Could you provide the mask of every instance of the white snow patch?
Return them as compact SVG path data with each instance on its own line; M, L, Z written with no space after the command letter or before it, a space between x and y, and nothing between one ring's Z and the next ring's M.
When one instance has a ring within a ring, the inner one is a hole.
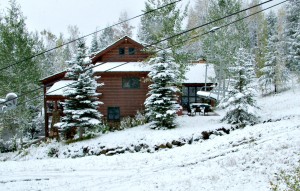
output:
M164 131L152 130L146 125L122 131L106 134L96 139L65 145L58 143L53 143L43 147L32 148L28 154L14 161L0 162L0 190L93 190L131 190L135 191L170 190L199 190L262 191L269 190L269 182L276 179L275 174L283 170L292 170L300 161L300 95L300 88L297 89L267 97L260 98L258 102L261 107L262 121L267 120L272 121L251 126L247 126L243 129L232 131L229 135L217 136L206 141L200 141L193 144L153 153L127 153L110 157L101 155L72 159L64 159L62 152L66 149L75 150L84 146L104 145L108 146L128 145L138 143L145 143L152 145L176 139L195 136L205 130L215 129L226 125L219 122L225 111L217 111L221 116L196 116L192 117L184 116L177 118L178 128ZM57 148L60 158L54 159L46 156L50 148ZM0 158L12 159L16 152L6 154L0 154ZM43 160L36 160L37 156Z

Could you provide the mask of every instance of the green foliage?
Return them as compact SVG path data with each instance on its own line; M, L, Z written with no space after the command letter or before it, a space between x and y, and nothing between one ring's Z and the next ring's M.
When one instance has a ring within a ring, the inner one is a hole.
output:
M227 78L228 79L230 75L228 69L234 62L234 57L239 48L244 48L249 50L250 45L250 41L249 32L246 21L244 20L235 23L204 36L202 40L204 49L204 56L208 63L212 63L215 65L216 73L223 80ZM213 0L209 2L207 21L205 22L210 22L216 20L233 13L242 10L242 2L238 0ZM206 32L210 31L215 27L219 27L246 16L245 12L238 14L219 21L205 27Z
M55 147L50 147L47 154L48 154L49 157L58 157L59 149Z
M133 117L128 117L122 118L121 122L120 123L120 127L119 129L121 130L130 128L135 127L137 126L146 124L148 120L147 119L146 115L145 114L140 112L141 111L137 111L137 114L132 118Z
M1 71L0 80L0 85L1 89L0 93L0 97L4 97L8 93L13 92L19 95L26 94L18 99L18 103L21 103L16 110L13 110L1 115L0 123L6 132L11 131L11 134L5 134L5 140L17 134L21 136L24 128L29 124L33 118L32 114L29 109L30 107L39 103L39 99L23 104L27 101L43 93L41 92L34 92L30 93L31 90L39 87L39 80L41 76L41 70L39 65L40 59L39 57L29 59L38 52L36 39L27 30L24 17L19 6L17 4L15 0L10 0L10 6L4 14L2 19L0 22L0 68L7 68ZM7 67L12 64L14 66Z
M287 172L281 171L277 177L277 181L275 182L270 182L271 188L271 190L276 191L300 191L300 166L297 166L293 171L289 173Z
M62 119L61 127L66 131L66 134L70 133L70 136L66 136L69 138L73 138L74 132L77 128L79 134L79 138L82 138L84 132L89 128L93 129L95 125L101 124L101 120L102 114L97 110L99 105L103 103L97 100L100 94L96 92L97 88L103 85L97 83L93 75L91 60L87 57L86 53L86 49L85 43L82 39L77 42L77 53L74 57L69 63L70 66L67 71L67 77L75 81L76 82L72 83L64 93L67 98L64 103L64 111L65 115Z

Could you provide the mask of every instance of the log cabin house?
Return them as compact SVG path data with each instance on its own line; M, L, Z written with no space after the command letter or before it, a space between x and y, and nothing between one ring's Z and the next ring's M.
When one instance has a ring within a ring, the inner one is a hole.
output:
M95 76L102 76L97 81L105 84L97 90L101 94L100 99L104 104L99 107L99 111L104 115L104 120L111 121L120 121L121 118L127 116L134 116L138 110L144 110L144 104L150 83L147 79L147 76L152 67L142 62L150 56L150 55L142 51L144 46L127 36L126 36L109 46L92 57L92 63L98 66L93 68ZM65 78L66 71L53 75L41 80L44 88L44 101L45 123L45 136L48 137L49 133L49 126L51 121L53 109L56 108L60 109L62 115L62 107L60 103L64 101L63 92L67 85L73 82ZM184 108L189 103L200 102L204 102L203 98L198 97L196 92L204 86L205 76L205 72L207 65L203 62L192 64L186 74L186 78L182 86L182 95L179 102ZM214 71L212 66L208 64L207 73L209 77L214 77ZM212 85L208 77L207 86Z

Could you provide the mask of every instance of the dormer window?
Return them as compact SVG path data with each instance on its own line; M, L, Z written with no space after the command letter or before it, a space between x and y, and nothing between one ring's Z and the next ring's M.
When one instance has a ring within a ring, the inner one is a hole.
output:
M125 48L119 48L119 55L124 55L125 53Z
M135 53L135 48L129 48L128 51L129 56L130 55L134 55Z

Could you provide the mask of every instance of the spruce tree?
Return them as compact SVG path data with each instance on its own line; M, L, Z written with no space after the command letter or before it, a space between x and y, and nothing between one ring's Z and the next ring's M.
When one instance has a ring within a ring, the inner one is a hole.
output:
M145 104L147 114L152 122L151 128L156 129L167 129L177 127L174 121L177 115L176 112L177 112L176 108L179 90L176 86L178 82L178 67L174 60L170 55L170 52L162 51L155 57L149 60L149 64L153 65L152 66L152 71L148 75L152 82L152 83L149 87L150 90L148 94L149 97L146 99Z
M231 73L232 77L231 81L232 83L227 96L221 103L220 106L226 108L227 111L225 116L223 117L222 121L226 121L230 124L235 124L240 127L244 127L245 125L249 125L257 123L258 121L257 111L258 107L256 104L256 93L254 79L255 78L254 67L255 62L253 56L245 51L246 50L241 48L236 54L235 59L234 65L228 69Z
M79 128L79 138L82 138L83 133L94 127L101 124L101 113L97 109L102 102L98 101L99 93L96 93L97 87L102 85L97 83L93 76L93 73L91 61L88 56L87 58L85 44L83 40L79 40L77 43L77 53L75 57L69 62L70 67L67 71L67 77L75 81L76 82L72 83L64 93L66 100L64 104L64 111L65 117L63 117L61 127L67 132L74 128Z
M300 73L300 60L299 45L300 41L299 36L300 10L300 5L299 0L289 0L287 5L286 8L286 24L285 28L286 48L286 52L287 66L291 71L295 71L299 73Z
M290 75L288 70L285 66L284 54L283 51L282 47L282 43L279 38L278 29L277 18L274 12L271 11L268 15L267 17L268 29L268 41L267 52L265 58L266 59L265 63L263 67L260 71L262 74L260 78L259 77L259 82L263 91L266 93L270 93L271 86L274 86L274 92L277 92L279 87L286 87Z

